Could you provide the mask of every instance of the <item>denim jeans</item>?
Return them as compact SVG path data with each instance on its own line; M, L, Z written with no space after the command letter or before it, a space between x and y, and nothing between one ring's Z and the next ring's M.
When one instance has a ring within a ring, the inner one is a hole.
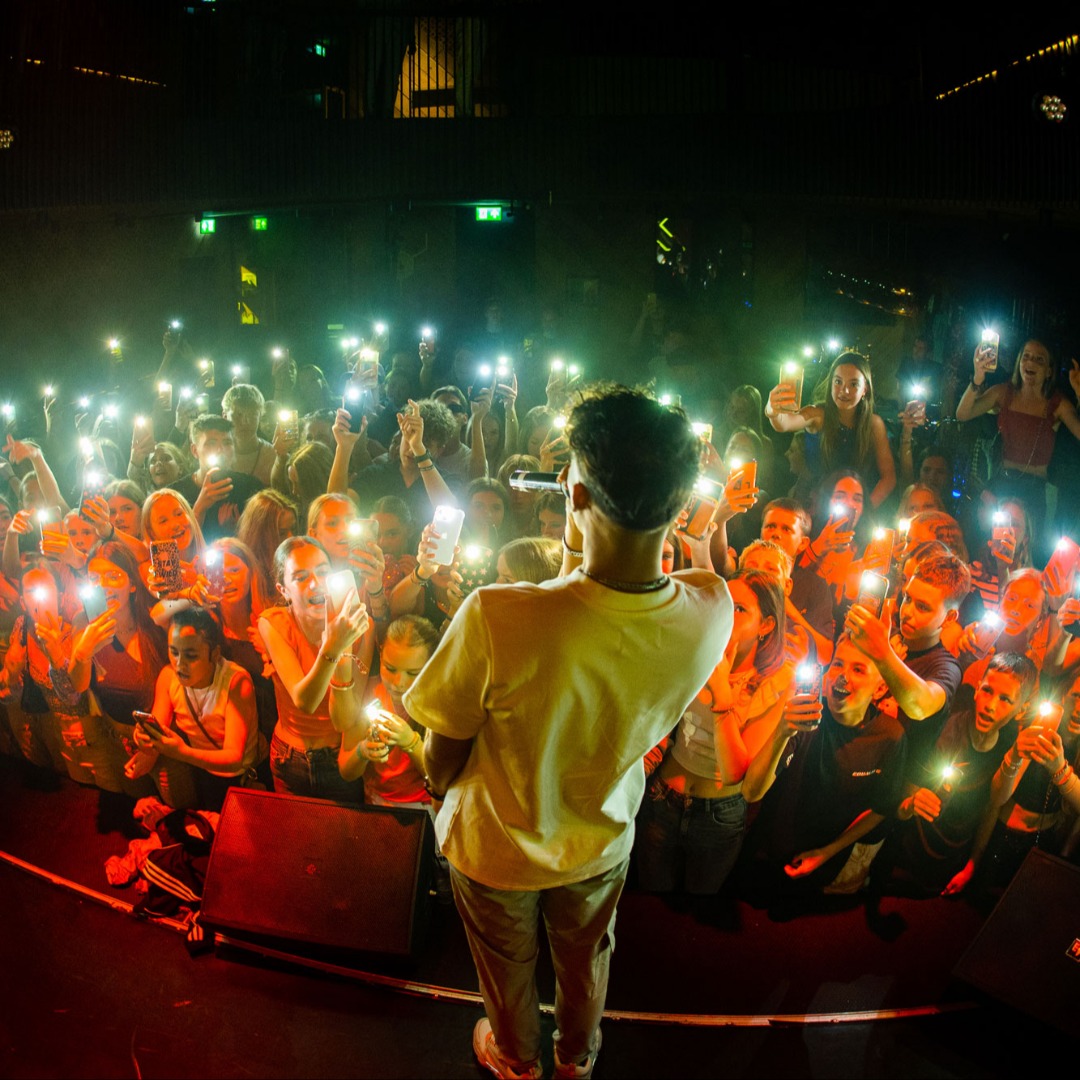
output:
M649 783L637 820L635 851L639 887L646 891L669 892L682 889L691 894L710 895L719 891L735 862L741 848L745 830L747 805L740 794L719 798L698 798L679 794L654 774Z
M333 801L358 804L363 801L362 781L346 781L341 777L338 767L338 750L334 747L326 747L303 751L289 745L275 734L270 744L270 762L275 792L327 799Z

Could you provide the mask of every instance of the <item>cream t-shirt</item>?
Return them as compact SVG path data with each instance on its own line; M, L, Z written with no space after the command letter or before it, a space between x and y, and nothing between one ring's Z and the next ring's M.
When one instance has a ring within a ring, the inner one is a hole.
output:
M436 821L437 838L453 867L491 888L535 890L578 882L605 872L628 856L633 840L633 822L644 791L643 755L671 731L721 658L732 628L732 602L725 581L708 571L692 570L674 574L668 587L651 594L621 593L597 584L579 572L541 584L485 587L470 595L404 701L411 716L428 729L453 739L474 740L468 761L452 785Z

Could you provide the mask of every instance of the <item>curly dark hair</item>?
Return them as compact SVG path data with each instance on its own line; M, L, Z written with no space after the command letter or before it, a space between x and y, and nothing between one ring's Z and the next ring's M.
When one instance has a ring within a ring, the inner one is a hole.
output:
M701 444L682 409L663 406L649 392L616 385L600 385L583 392L567 421L566 432L570 446L598 508L617 525L633 531L650 531L668 526L688 499L700 469Z

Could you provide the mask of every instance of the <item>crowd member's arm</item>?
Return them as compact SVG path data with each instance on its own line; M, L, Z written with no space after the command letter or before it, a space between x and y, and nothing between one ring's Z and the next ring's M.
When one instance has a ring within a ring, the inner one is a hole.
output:
M126 474L128 479L137 485L144 493L154 490L148 467L148 460L155 447L154 433L151 424L133 425L131 448Z
M313 667L305 673L295 651L268 620L260 618L258 625L259 633L275 670L297 709L309 714L314 713L330 689L331 679L339 683L347 683L353 680L353 659L347 650L367 629L367 614L358 597L350 593L341 610L330 619L324 631Z
M169 727L162 727L162 734L149 727L136 729L136 743L153 749L166 756L202 769L226 772L238 769L242 763L247 742L258 721L253 683L249 674L242 670L234 673L226 699L223 744L220 749L201 749L190 746ZM164 669L163 673L175 676L170 669Z
M1063 800L1075 811L1080 811L1080 782L1071 763L1065 757L1062 740L1057 730L1033 725L1021 730L1014 745L1004 759L999 773L1006 772L997 800L1006 792L1011 797L1025 769L1035 763L1047 772L1052 783L1058 787ZM1015 753L1022 759L1022 766L1016 770L1010 791L1007 775L1006 760ZM1005 798L996 804L1002 805L1009 800ZM995 775L995 785L998 779Z
M880 620L863 606L855 603L849 611L844 625L853 644L874 662L901 710L912 720L922 720L937 713L946 704L946 690L935 681L923 679L908 667L896 653L890 640L888 616L889 604Z
M332 724L336 731L347 733L364 723L361 708L365 692L370 661L370 654L366 662L354 661L350 669L349 677L344 681L340 681L342 677L341 666L348 666L343 657L343 663L330 681L329 711ZM351 776L345 779L355 779Z
M915 481L913 450L913 431L915 427L921 426L914 411L906 407L899 415L901 426L901 434L899 442L899 484L904 490Z
M756 502L760 490L756 487L736 490L730 478L719 493L718 507L714 516L717 528L712 535L710 543L712 560L719 574L728 579L736 572L735 555L728 542L727 529L727 522L739 514L748 512Z
M228 473L222 473L216 480L217 468L208 469L203 477L198 496L192 507L192 513L201 526L205 523L206 516L213 507L229 496L233 488L233 482Z
M751 759L742 782L742 796L749 803L756 802L763 798L775 781L779 764L791 738L799 733L811 731L820 723L823 707L820 697L816 695L791 695L784 703L780 716L770 738L765 739Z
M999 808L991 805L984 812L978 826L967 862L950 880L942 891L942 896L954 896L962 892L970 882L984 855L999 818Z
M1031 762L1030 747L1034 739L1035 728L1027 727L1020 730L1014 743L1005 754L991 782L990 805L996 810L1005 805L1013 796L1019 783Z
M800 560L800 566L818 569L824 563L828 555L848 549L854 537L854 531L845 527L846 518L835 519L830 517L817 536L805 547Z
M987 373L996 362L996 351L993 347L981 344L976 347L973 359L974 376L965 389L957 406L956 417L958 421L966 422L986 413L999 406L1004 399L1008 383L1000 383L988 388L986 384Z
M383 736L378 739L370 739L371 722L365 718L344 734L339 755L339 770L344 780L355 780L365 773L368 761L381 762L386 760L392 746L397 746L408 755L410 762L421 776L427 775L425 755L425 740L403 719L395 715L386 713L378 719Z
M896 478L895 465L884 422L876 413L871 416L871 425L875 456L880 479L870 494L870 501L875 508L880 506L896 487Z
M75 641L68 666L68 670L73 690L78 693L86 691L90 687L94 656L111 641L115 633L116 625L115 611L108 610L90 622L89 622Z
M62 496L54 475L46 460L41 448L29 442L15 440L9 433L4 451L14 465L29 460L37 479L44 505L60 507L63 514L70 512L70 507Z
M290 455L299 445L298 440L288 434L280 423L275 428L272 444L275 454L275 458L271 468L271 488L286 494L291 494L291 487L288 475L288 464Z
M435 365L437 357L437 348L434 341L421 340L419 344L419 354L421 365L419 376L419 384L424 396L429 396L436 387L435 376Z
M807 634L815 650L818 662L824 666L831 664L834 642L830 638L820 633L809 623L788 598L785 603L785 613L789 624L794 623Z
M851 846L879 825L884 819L883 815L868 808L860 814L840 835L831 842L819 848L811 849L795 856L784 868L788 878L798 878L810 874L838 854Z
M487 476L486 446L483 431L483 420L489 414L491 406L491 391L486 388L477 394L476 398L470 401L471 421L469 426L470 440L469 480Z
M779 432L791 433L804 430L816 431L820 428L824 415L823 407L813 405L807 405L795 411L796 395L795 387L791 384L783 383L774 387L770 393L764 411L773 429Z
M350 551L350 565L360 576L363 589L362 596L370 616L370 626L361 639L356 651L358 662L365 672L370 669L376 640L382 641L390 620L390 601L384 587L385 557L378 543L370 542L363 547L353 547Z
M390 597L390 619L395 619L404 614L417 612L426 584L438 570L438 564L434 556L434 551L438 538L432 522L424 527L417 551L417 565L406 577L396 585Z
M84 500L82 507L83 516L90 522L101 541L115 540L126 546L138 562L143 564L149 557L149 548L145 543L137 538L115 528L110 520L108 504L103 496L93 496Z
M457 506L457 500L446 483L427 451L423 440L424 430L424 422L415 401L409 400L403 412L397 414L398 422L402 435L402 453L407 448L412 455L427 495L433 508L443 505Z
M518 393L518 381L515 373L510 384L497 384L495 391L496 397L503 401L504 407L503 458L507 457L512 452L510 448L517 448L520 436L519 418L516 412L516 400ZM527 453L527 448L520 451Z
M1076 439L1080 439L1080 420L1075 407L1068 399L1063 398L1054 413L1054 419L1064 424ZM1074 357L1071 362L1071 368L1069 372L1069 382L1074 393L1080 400L1080 365Z
M707 526L705 534L700 538L691 537L685 530L687 512L683 510L677 522L674 535L677 542L683 543L690 552L691 566L696 569L704 569L716 573L713 561L711 549L711 542L713 535L720 527L714 519ZM724 544L725 550L729 550ZM725 577L731 576L725 573Z
M22 572L21 558L19 548L19 537L30 533L33 528L31 512L27 510L20 510L14 516L4 539L2 569L4 576L14 581L18 581Z
M333 462L327 487L329 493L346 494L349 490L349 480L351 464L354 448L366 430L367 422L366 416L361 420L361 433L353 433L350 429L350 415L343 409L338 408L332 432L336 444Z

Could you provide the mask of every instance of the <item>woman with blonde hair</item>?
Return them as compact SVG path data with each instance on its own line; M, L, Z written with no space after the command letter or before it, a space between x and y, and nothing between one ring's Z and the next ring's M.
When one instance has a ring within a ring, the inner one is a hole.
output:
M562 563L562 545L559 541L537 537L523 537L506 543L499 553L497 564L497 584L508 584L526 582L537 584L558 577Z

